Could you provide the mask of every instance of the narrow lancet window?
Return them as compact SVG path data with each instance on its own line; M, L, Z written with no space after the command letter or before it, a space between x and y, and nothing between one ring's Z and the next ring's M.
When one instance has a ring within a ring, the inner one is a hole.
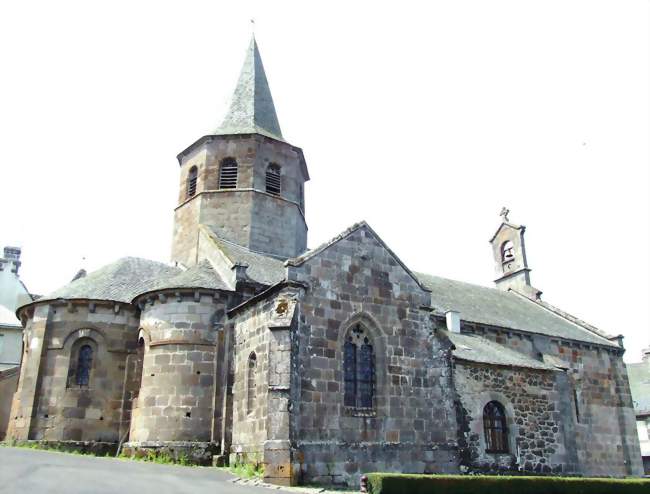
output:
M373 348L365 329L358 323L352 329L346 339L343 350L344 384L344 406L351 408L365 410L372 410L373 402L375 383L375 376Z
M486 447L486 452L491 453L508 453L508 442L506 416L504 407L498 401L491 401L484 407L483 414L483 419Z
M233 158L226 158L222 160L220 167L219 184L219 189L233 189L237 187L238 169L237 161Z
M189 198L195 195L197 186L198 171L196 166L194 166L188 171L187 184L187 197Z
M76 384L80 386L89 386L90 373L92 366L93 354L93 350L91 346L86 344L82 346L79 351L76 373Z
M281 171L280 167L276 164L273 163L268 166L266 173L266 192L275 195L279 196L281 193Z
M250 355L248 359L247 380L247 412L250 416L254 411L256 398L256 376L257 362L256 355L253 351Z

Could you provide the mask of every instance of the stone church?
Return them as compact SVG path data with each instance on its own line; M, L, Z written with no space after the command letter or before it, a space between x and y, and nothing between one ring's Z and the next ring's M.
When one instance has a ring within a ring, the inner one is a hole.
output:
M16 310L24 327L24 350L18 388L13 401L8 433L9 439L106 445L134 454L149 450L188 456L200 463L219 461L262 463L266 481L283 485L310 482L354 485L365 471L390 471L427 473L516 472L617 476L643 474L621 336L612 336L544 301L531 283L524 241L525 227L512 223L504 210L503 221L490 240L496 271L496 288L488 288L411 271L365 222L355 224L321 246L307 251L304 186L310 175L302 150L286 141L281 132L257 45L252 39L228 111L219 129L198 139L179 154L180 180L172 243L172 265L138 258L122 258L92 273L80 272L70 284Z

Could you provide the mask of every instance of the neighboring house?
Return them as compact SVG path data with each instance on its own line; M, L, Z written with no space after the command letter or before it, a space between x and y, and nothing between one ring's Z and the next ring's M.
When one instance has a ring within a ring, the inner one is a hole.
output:
M495 289L412 272L366 222L358 223L314 250L307 250L304 185L310 178L302 150L288 143L282 136L257 45L252 39L227 116L217 130L199 139L179 154L180 182L172 242L172 265L139 258L123 258L88 274L81 272L70 284L17 309L25 327L26 348L7 435L18 440L122 442L126 451L158 450L200 461L263 462L265 479L278 485L305 482L358 484L360 475L367 471L525 473L619 476L641 475L643 471L621 336L611 336L545 302L531 283L524 242L525 227L509 222L507 210L491 242L497 276ZM441 229L424 224L411 240L433 242ZM374 192L360 184L358 198L334 196L333 201L352 201ZM324 137L336 146L337 132ZM377 172L367 163L367 174ZM399 209L409 215L408 204Z
M4 256L0 258L0 441L4 437L10 411L13 394L16 390L21 359L23 339L23 330L20 322L15 314L17 308L33 300L19 277L21 249L16 247L4 247Z
M642 354L642 362L627 365L629 379L636 416L637 429L640 443L644 469L646 475L650 475L650 348L646 348Z

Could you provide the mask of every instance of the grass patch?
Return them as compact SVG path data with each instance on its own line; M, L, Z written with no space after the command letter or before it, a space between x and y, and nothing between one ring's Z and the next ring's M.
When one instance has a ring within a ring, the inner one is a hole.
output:
M173 456L165 452L151 450L148 450L143 454L138 453L134 454L129 454L121 453L119 458L123 459L169 465L171 464L185 466L195 466L187 455L183 454Z

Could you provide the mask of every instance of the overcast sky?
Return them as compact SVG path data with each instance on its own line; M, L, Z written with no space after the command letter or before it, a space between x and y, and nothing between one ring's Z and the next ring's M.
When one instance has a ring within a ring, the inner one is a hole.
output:
M504 204L512 210L510 220L527 225L526 240L533 284L544 291L544 299L612 334L625 334L628 361L638 361L641 347L650 345L650 207L649 4L646 0L378 2L166 2L124 1L23 1L0 3L0 146L2 170L0 245L17 244L23 247L22 278L33 293L46 293L68 282L80 267L92 270L125 255L168 261L179 170L175 155L220 124L248 45L252 17L284 137L304 150L311 176L306 193L310 248L365 218L411 269L489 286L495 275L488 241L499 224L499 211Z

